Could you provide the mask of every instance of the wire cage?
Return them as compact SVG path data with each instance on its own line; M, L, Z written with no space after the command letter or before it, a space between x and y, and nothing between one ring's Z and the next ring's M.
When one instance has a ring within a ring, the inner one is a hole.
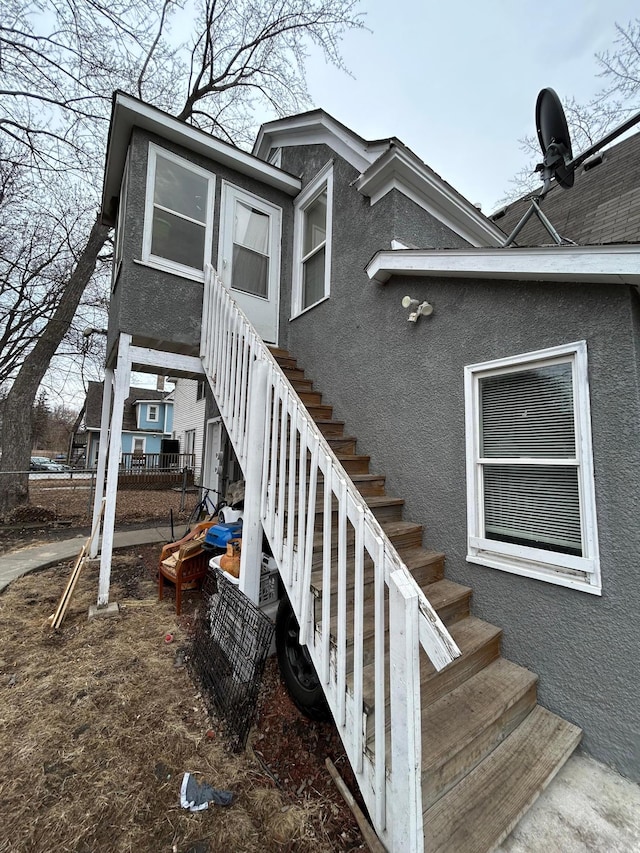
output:
M258 695L266 661L274 630L274 623L217 569L210 569L203 583L203 601L194 627L193 646L190 658L192 669L206 700L219 717L229 737L233 751L243 751L256 712Z

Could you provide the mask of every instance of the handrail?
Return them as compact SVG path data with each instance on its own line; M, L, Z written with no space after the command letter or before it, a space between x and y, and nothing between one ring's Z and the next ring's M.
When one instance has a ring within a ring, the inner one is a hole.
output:
M419 644L439 671L461 652L345 470L277 362L210 265L205 272L201 351L204 368L242 469L247 457L247 415L254 361L267 363L267 408L262 473L261 520L300 626L300 641L307 645L376 828L394 849L422 850L422 826L420 772L409 772L420 752ZM372 568L373 599L374 731L369 737L363 716L365 623L364 604L365 571ZM312 597L312 571L315 554L323 585L321 614L316 617ZM385 660L385 620L389 619L390 653L396 664L388 669ZM387 779L390 775L393 798L404 799L399 810L388 809ZM352 614L348 617L348 585L350 572L354 580ZM385 683L388 676L392 724L388 728ZM391 732L391 769L387 763L387 727ZM407 712L406 685L415 684ZM347 658L352 654L351 682L347 670ZM405 719L393 721L394 707ZM412 727L408 741L404 733L407 726ZM412 755L407 754L406 743L412 743ZM406 796L413 800L407 809ZM332 580L338 580L333 593Z

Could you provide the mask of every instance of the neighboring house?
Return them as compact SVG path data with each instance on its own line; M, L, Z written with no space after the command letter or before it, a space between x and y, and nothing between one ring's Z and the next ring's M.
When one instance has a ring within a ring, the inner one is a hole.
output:
M157 463L162 447L161 440L171 438L173 425L173 401L166 399L166 392L142 388L131 387L125 401L120 456L128 468L138 458L150 458ZM87 401L85 419L87 438L87 450L86 463L88 468L96 468L100 443L103 390L103 383L89 382L87 393Z
M175 387L173 392L174 410L172 437L179 441L180 452L184 454L193 454L195 461L195 482L199 484L203 457L203 447L205 427L205 414L206 398L205 389L206 379L193 380L181 378L176 380Z
M532 233L533 246L502 248L517 211L492 222L395 138L368 142L320 110L264 124L250 155L123 94L115 94L104 183L102 222L117 227L108 339L107 376L116 376L111 436L118 437L130 369L162 369L172 376L207 380L219 411L207 406L206 419L221 417L247 479L245 534L249 550L257 517L275 555L294 616L280 630L285 650L280 660L298 672L300 705L324 691L376 829L390 850L489 850L511 827L574 749L582 728L586 750L636 781L640 780L640 688L634 654L640 643L639 531L634 522L640 479L640 302L640 238L637 227L618 231L614 199L597 192L608 208L590 225L592 193L585 191L575 219L554 223L562 235L598 244L549 246L548 236ZM117 471L111 455L100 463L109 466L99 605L106 605ZM605 171L624 142L576 180L575 198ZM640 221L634 186L627 181L620 193L628 223ZM543 206L550 218L571 197L553 189ZM320 680L296 652L297 623ZM424 301L434 306L433 315L406 322ZM245 562L240 587L255 582ZM261 342L273 343L278 368ZM248 328L234 301L258 330Z

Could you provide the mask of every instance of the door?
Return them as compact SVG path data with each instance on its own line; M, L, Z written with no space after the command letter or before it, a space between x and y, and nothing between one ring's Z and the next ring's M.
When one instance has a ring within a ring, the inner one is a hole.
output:
M223 181L221 207L221 230L218 263L218 270L223 282L231 291L232 295L262 338L269 343L277 343L278 333L281 227L281 209L248 192Z
M205 452L205 459L202 484L204 488L213 490L218 493L218 497L213 498L214 502L217 503L220 491L220 480L222 472L222 423L220 417L207 421L206 429Z

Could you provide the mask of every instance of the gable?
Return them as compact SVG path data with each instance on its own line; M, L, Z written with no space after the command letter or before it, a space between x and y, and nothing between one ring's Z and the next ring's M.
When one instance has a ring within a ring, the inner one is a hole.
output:
M499 246L504 240L503 234L486 216L422 161L396 137L383 140L366 141L322 110L315 111L268 123L262 126L253 149L254 154L267 160L274 149L308 146L325 145L352 165L359 173L356 183L357 189L370 200L372 206L394 189L404 194L473 246Z

